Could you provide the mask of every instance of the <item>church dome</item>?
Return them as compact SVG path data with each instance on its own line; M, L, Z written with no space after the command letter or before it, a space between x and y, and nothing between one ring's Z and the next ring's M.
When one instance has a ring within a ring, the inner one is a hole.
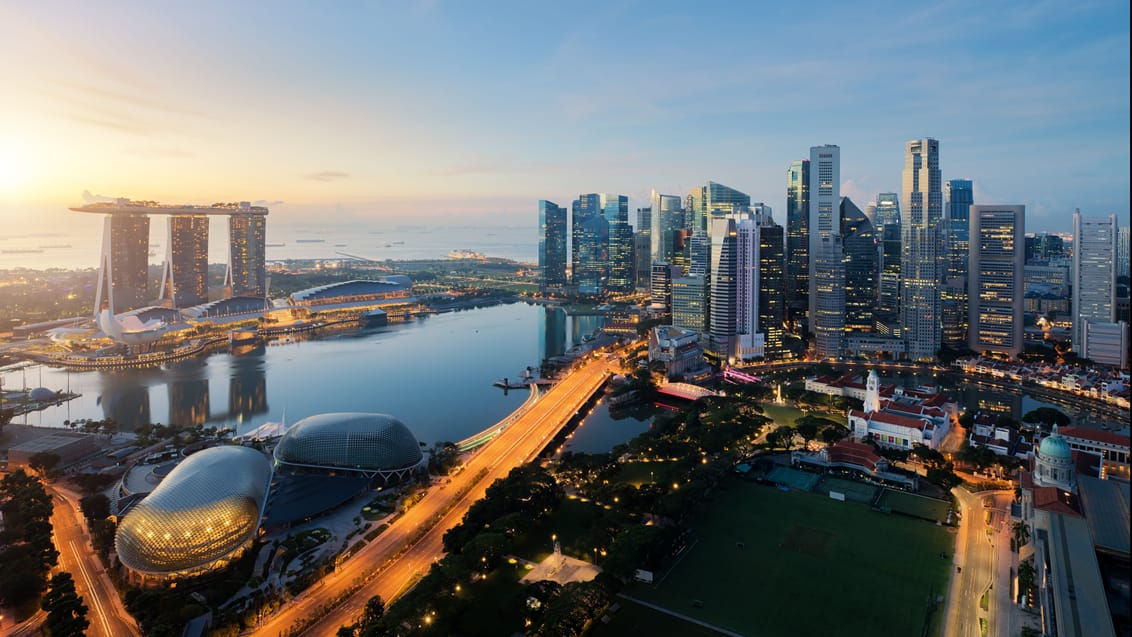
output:
M1039 448L1039 455L1042 459L1052 461L1060 460L1072 462L1072 455L1070 447L1067 441L1057 433L1056 426L1053 433L1041 441Z

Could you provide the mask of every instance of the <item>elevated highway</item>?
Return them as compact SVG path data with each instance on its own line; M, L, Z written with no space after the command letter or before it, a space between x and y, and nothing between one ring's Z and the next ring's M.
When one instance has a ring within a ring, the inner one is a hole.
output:
M406 591L444 554L442 543L443 533L460 521L472 504L482 497L491 483L505 476L515 467L534 459L603 384L611 373L612 363L608 358L589 359L556 385L474 455L446 484L431 488L422 500L393 522L389 528L313 587L292 599L282 610L247 634L269 637L281 635L334 635L339 627L354 621L370 597L380 595L387 604Z

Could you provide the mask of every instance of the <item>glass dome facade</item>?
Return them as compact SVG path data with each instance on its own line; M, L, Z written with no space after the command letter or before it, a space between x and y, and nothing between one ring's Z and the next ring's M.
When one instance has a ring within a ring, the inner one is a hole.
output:
M406 470L417 466L423 457L419 444L412 432L400 421L386 414L364 413L332 413L313 416L301 420L288 429L275 449L274 458L281 464L334 469L346 469L369 473L380 473Z
M222 446L202 450L186 458L143 500L122 518L115 539L115 546L122 563L132 571L144 576L179 577L199 574L225 565L250 545L257 532L272 476L271 463L265 455L254 449L238 446Z

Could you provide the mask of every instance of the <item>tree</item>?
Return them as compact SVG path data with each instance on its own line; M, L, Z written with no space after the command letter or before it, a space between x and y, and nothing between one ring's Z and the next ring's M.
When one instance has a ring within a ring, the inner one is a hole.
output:
M1019 549L1027 544L1030 538L1030 530L1028 525L1023 521L1015 522L1012 528L1016 544Z
M792 426L782 426L767 434L767 441L771 444L772 448L781 448L789 451L793 444L796 431Z
M1061 427L1068 426L1071 422L1071 418L1059 410L1051 407L1040 407L1026 413L1021 420L1025 423L1051 425L1055 424Z
M848 429L839 425L833 425L825 427L821 430L820 435L822 441L828 444L833 444L845 438L849 434Z
M804 422L798 422L796 428L797 434L803 438L804 445L808 446L809 442L818 436L818 423L808 419Z
M41 601L41 608L48 613L44 626L52 637L81 637L89 625L86 615L88 610L81 597L77 595L72 576L66 572L60 572L51 578L48 589Z
M1019 593L1028 595L1033 585L1036 574L1035 569L1031 561L1028 560L1020 562L1018 570L1018 575Z
M80 508L84 515L88 521L103 519L107 518L110 514L110 501L108 497L100 493L84 496L80 500Z
M55 453L45 452L38 452L29 457L28 462L28 466L45 476L53 470L61 460L60 456Z

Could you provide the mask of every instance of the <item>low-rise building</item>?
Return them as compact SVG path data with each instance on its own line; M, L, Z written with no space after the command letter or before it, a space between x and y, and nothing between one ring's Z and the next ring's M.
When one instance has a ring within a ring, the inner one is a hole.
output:
M1126 431L1122 433L1091 429L1080 427L1066 427L1059 430L1060 434L1068 443L1071 449L1099 455L1102 459L1102 476L1109 477L1119 477L1125 480L1129 480L1130 454L1130 434Z
M851 409L848 413L849 426L855 438L862 441L871 438L880 445L900 449L911 449L914 444L921 444L936 449L949 430L952 420L958 417L958 404L945 395L933 392L917 390L905 390L893 386L882 392L876 372L871 370L867 380L862 409Z
M659 326L653 328L649 334L648 349L650 362L660 362L664 364L667 377L675 377L697 372L705 367L699 334L693 331L673 326Z

